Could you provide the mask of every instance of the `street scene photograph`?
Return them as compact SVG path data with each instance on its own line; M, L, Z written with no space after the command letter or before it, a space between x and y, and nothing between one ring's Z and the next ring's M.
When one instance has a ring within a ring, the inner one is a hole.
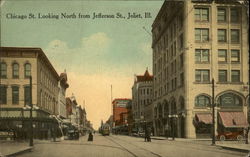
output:
M249 23L249 0L65 0L0 0L0 157L212 157L250 157L250 102L249 98L250 80Z

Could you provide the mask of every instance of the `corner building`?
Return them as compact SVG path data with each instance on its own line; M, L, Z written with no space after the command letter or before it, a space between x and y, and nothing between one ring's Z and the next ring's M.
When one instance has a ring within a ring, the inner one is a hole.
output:
M136 75L135 78L134 83L132 87L132 106L133 116L134 126L133 126L136 130L140 131L145 129L145 125L147 125L149 127L153 127L153 116L152 97L152 88L153 76L149 74L148 70L146 70L144 74L145 75Z
M41 48L9 47L0 47L0 129L4 131L11 130L16 134L16 138L28 138L30 109L24 108L30 105L31 98L30 97L30 76L32 76L32 103L34 106L33 111L33 120L34 134L35 138L46 139L52 136L52 131L56 131L58 124L56 120L50 117L50 115L58 115L58 94L59 90L58 85L59 77L56 71L44 53Z
M248 75L249 71L248 56L248 27L246 9L239 2L228 0L223 1L215 0L211 1L193 0L177 1L174 0L170 1L165 1L158 14L152 26L153 42L152 40L153 58L153 72L154 78L153 85L154 99L153 97L154 113L154 130L156 135L181 137L186 138L210 137L212 122L212 110L211 106L212 100L212 79L215 79L215 129L217 134L231 128L236 128L240 130L248 126L247 119L247 114L249 114L249 102Z

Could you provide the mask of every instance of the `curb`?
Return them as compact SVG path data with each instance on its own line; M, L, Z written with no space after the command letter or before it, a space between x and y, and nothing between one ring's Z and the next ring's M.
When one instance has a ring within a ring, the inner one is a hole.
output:
M10 154L5 155L4 157L15 157L15 156L29 152L31 152L33 149L33 147L28 147L24 149Z
M225 149L235 151L246 153L249 153L250 151L250 150L239 148L237 148L226 146L217 145L217 146L222 148Z

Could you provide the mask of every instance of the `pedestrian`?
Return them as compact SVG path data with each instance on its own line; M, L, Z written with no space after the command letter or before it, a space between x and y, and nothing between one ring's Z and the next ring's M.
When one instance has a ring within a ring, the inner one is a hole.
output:
M90 132L88 137L88 141L93 141L93 137L92 132Z
M151 128L148 128L147 135L147 141L150 142L151 142L151 136L150 138L151 134Z
M148 132L146 128L145 129L144 141L147 142L148 140Z

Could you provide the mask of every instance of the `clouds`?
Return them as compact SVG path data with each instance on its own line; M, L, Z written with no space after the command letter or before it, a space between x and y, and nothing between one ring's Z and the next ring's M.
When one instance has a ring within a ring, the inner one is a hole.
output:
M59 40L57 39L50 42L45 50L46 55L54 62L59 66L57 68L63 67L69 69L71 72L74 68L74 70L82 73L93 73L97 72L95 70L102 66L103 62L102 57L103 59L105 55L107 55L112 40L106 34L102 32L98 32L91 35L87 37L83 37L81 40L80 45L77 47L72 48L64 41Z
M95 55L101 55L105 53L108 49L110 45L111 41L111 40L106 34L102 32L97 32L99 33L92 34L91 36L82 38L82 46L81 48L85 53Z
M0 7L2 7L5 2L5 0L0 0Z

